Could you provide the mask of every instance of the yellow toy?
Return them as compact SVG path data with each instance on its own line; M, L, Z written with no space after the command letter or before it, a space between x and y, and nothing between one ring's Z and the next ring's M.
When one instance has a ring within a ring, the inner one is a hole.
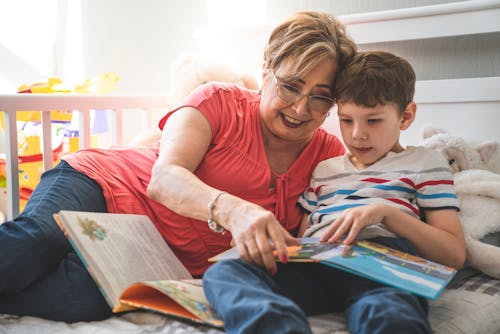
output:
M60 78L56 77L50 77L47 82L37 82L29 85L23 84L18 87L18 93L68 93L72 90L63 86L63 82Z
M39 181L40 176L43 171L43 158L40 149L40 137L29 133L24 126L33 124L36 128L41 120L41 111L17 111L17 120L23 124L23 128L18 133L19 174L20 196L20 209L23 210L26 202ZM79 84L74 88L73 93L84 94L104 94L112 92L115 88L119 78L115 73L106 73ZM38 82L28 85L24 84L18 87L17 93L52 94L67 94L72 93L72 90L65 86L60 78L52 77L45 82ZM63 153L75 150L78 146L78 137L69 138L72 150L64 150L62 136L59 131L57 136L53 137L53 142L56 146L53 150L54 165L59 161L59 156ZM4 204L2 199L5 192L5 183L6 169L5 155L0 156L0 222L1 224ZM51 110L51 119L57 123L70 124L73 114L72 110L66 111ZM4 113L0 113L0 122L3 130L4 128ZM55 127L61 127L61 124L56 124Z
M77 85L74 90L74 93L85 94L106 94L112 92L116 87L116 85L119 79L118 75L112 72L108 72L98 76L98 77L88 80L82 83Z

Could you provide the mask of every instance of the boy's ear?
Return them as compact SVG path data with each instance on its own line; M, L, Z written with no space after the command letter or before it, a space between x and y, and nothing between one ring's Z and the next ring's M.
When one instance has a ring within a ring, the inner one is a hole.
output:
M412 101L413 102L409 102L405 109L402 113L401 118L400 130L405 130L412 124L414 120L416 115L416 111L417 107L415 103Z

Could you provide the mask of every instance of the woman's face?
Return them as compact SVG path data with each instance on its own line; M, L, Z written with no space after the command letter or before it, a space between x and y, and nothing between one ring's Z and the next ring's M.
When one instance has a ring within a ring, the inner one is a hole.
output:
M293 73L287 73L283 66L274 71L266 70L264 74L260 107L261 122L265 139L302 143L310 140L315 130L321 126L328 114L323 107L317 107L332 97L331 88L333 84L335 65L332 60L324 60L305 76L294 81L287 81L281 78L293 77ZM288 101L282 97L288 95L290 91L300 92L298 96L304 95L301 99L295 102Z

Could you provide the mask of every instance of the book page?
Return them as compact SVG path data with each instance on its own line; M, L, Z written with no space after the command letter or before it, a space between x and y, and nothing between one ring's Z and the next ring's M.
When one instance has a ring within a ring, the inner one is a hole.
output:
M299 238L300 244L295 246L287 246L288 255L290 261L297 262L318 262L314 258L315 255L325 252L337 246L333 244L323 243L319 243L319 238L313 237L309 237L307 238ZM224 260L229 259L234 259L239 258L239 253L237 248L233 247L215 256L208 259L209 262L215 262ZM278 258L276 251L274 253L276 261L281 261Z
M209 304L203 291L201 280L197 281L191 280L174 281L170 280L165 280L161 281L153 281L138 283L131 286L125 290L120 299L123 304L132 305L136 307L153 310L167 314L189 319L196 322L207 323L218 327L222 327L223 323Z
M70 240L78 250L88 269L104 293L111 306L115 307L118 303L119 295L129 285L138 281L174 279L188 279L192 277L187 270L177 258L148 217L144 215L116 214L67 211L60 211L57 216L69 236Z
M406 290L421 296L431 299L436 299L441 293L451 279L457 273L455 269L442 265L420 257L396 250L389 247L368 241L359 241L346 251L347 245L338 245L338 247L316 255L313 258L320 260L323 264L332 266L357 275L382 283Z

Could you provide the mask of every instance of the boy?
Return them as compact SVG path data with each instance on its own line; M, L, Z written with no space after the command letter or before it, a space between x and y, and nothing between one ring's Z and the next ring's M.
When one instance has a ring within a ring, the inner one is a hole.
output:
M462 267L465 257L465 244L457 212L458 204L453 187L453 180L446 161L438 152L420 147L403 148L399 141L400 132L407 129L415 118L416 106L413 100L415 77L412 67L406 60L386 52L360 52L354 60L338 78L336 88L339 121L343 140L349 152L344 156L329 159L320 163L313 174L309 189L302 196L299 203L308 214L304 217L299 230L299 236L321 236L321 241L335 242L345 235L344 244L351 244L356 238L363 239L378 237L407 239L421 256L457 268Z
M342 136L349 153L344 156L325 160L316 167L308 189L298 202L306 212L300 226L299 236L321 236L321 241L335 242L344 238L342 242L348 245L357 239L367 239L459 269L465 261L465 243L457 213L458 204L447 162L440 153L419 147L403 148L399 141L400 132L407 129L415 119L416 106L413 101L415 74L408 62L392 54L384 52L360 52L339 75L334 87ZM384 285L319 264L279 263L277 273L270 275L263 269L240 259L218 262L204 274L204 288L210 301L222 317L231 333L257 332L263 323L273 321L275 332L286 333L311 333L307 327L291 328L288 324L291 316L306 320L306 316L319 313L345 311L349 333L431 333L431 328L427 319L428 305L425 299L402 290Z

